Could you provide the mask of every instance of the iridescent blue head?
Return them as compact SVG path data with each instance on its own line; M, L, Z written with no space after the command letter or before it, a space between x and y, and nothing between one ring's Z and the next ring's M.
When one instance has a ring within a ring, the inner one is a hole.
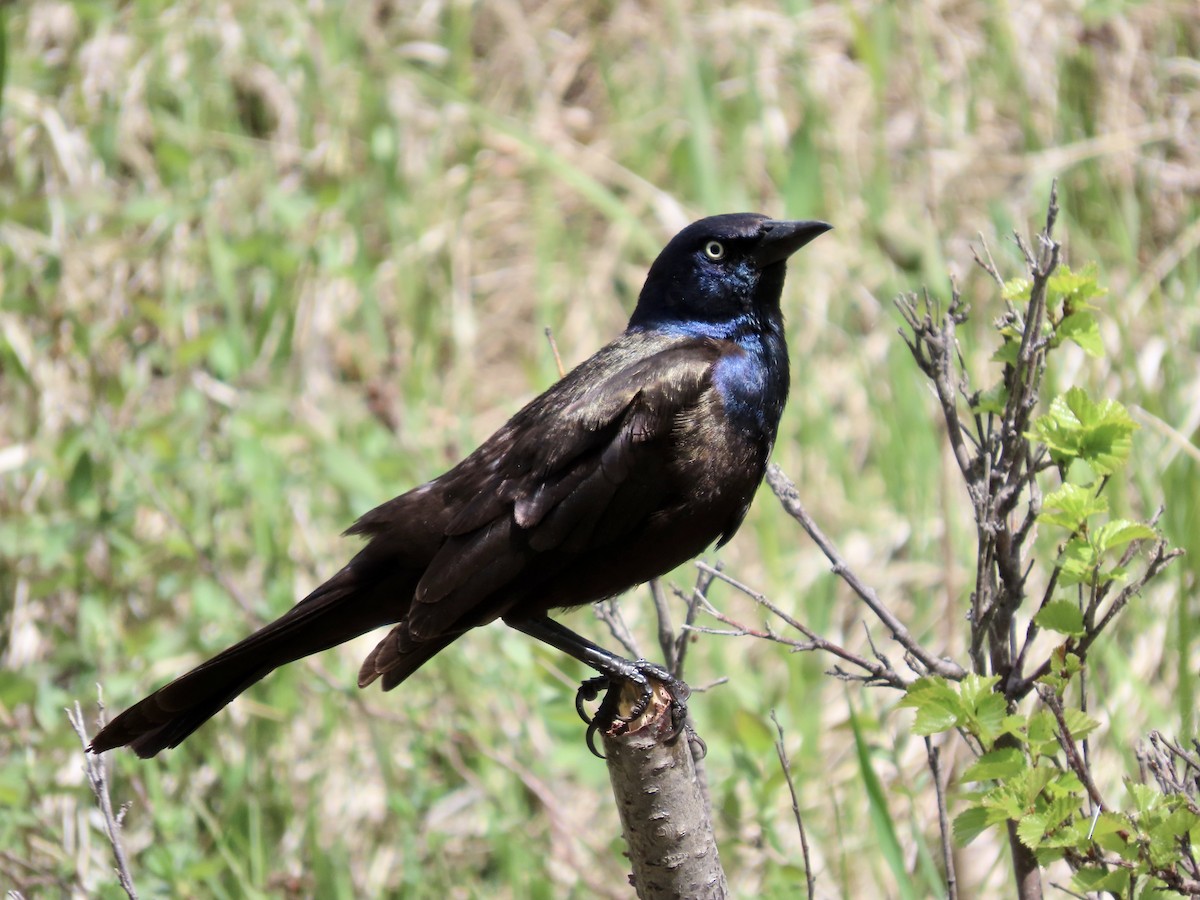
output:
M729 337L746 325L761 327L779 320L779 304L788 256L833 227L821 221L778 221L756 213L734 213L705 218L686 227L671 240L652 265L629 325L630 329L679 329Z

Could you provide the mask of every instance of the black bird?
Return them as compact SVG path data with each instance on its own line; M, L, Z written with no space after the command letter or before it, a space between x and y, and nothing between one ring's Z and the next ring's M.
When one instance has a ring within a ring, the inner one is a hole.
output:
M280 618L137 703L103 728L91 743L93 753L127 745L143 758L177 745L239 694L278 667L385 625L394 626L364 661L359 674L360 688L379 680L390 691L467 630L499 620L574 657L600 672L600 680L631 679L649 699L649 679L670 679L661 667L616 656L548 618L548 611L591 603L663 574L717 542L724 545L739 527L764 474L788 391L788 361L780 303L787 257L832 227L819 221L780 221L749 213L720 215L696 221L674 236L652 265L626 331L522 409L473 453L445 474L368 512L347 531L369 541L347 565Z

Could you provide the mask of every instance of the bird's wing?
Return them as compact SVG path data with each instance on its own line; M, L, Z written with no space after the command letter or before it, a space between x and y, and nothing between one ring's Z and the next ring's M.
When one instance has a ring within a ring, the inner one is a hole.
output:
M383 674L422 644L468 629L504 612L493 599L530 566L543 565L552 555L559 565L581 551L616 544L659 508L666 487L661 476L664 454L657 444L669 439L679 416L691 410L711 383L713 366L729 345L709 339L682 339L649 353L627 351L618 343L610 358L599 355L524 409L461 464L428 486L452 511L443 525L444 542L432 557L418 585L408 616L381 644L371 660L375 674Z

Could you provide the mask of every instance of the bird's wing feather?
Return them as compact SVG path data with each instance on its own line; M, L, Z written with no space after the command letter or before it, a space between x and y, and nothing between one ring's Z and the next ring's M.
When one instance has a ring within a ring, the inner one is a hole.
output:
M544 403L528 406L465 461L430 486L461 504L445 526L445 540L424 571L407 618L383 641L371 661L376 674L384 674L423 641L437 641L448 632L459 632L503 613L503 589L551 550L560 562L584 549L605 545L640 526L662 501L661 454L652 451L653 444L669 438L678 416L692 408L711 383L713 366L728 346L710 339L681 339L654 353L629 354L628 362L612 361L581 383L586 387L565 398L549 392Z

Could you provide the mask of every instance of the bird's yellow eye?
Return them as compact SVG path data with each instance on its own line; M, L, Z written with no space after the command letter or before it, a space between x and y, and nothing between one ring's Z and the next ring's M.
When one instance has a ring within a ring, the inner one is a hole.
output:
M725 248L720 242L714 241L710 241L705 246L704 251L706 256L711 260L716 261L722 259L725 255Z

